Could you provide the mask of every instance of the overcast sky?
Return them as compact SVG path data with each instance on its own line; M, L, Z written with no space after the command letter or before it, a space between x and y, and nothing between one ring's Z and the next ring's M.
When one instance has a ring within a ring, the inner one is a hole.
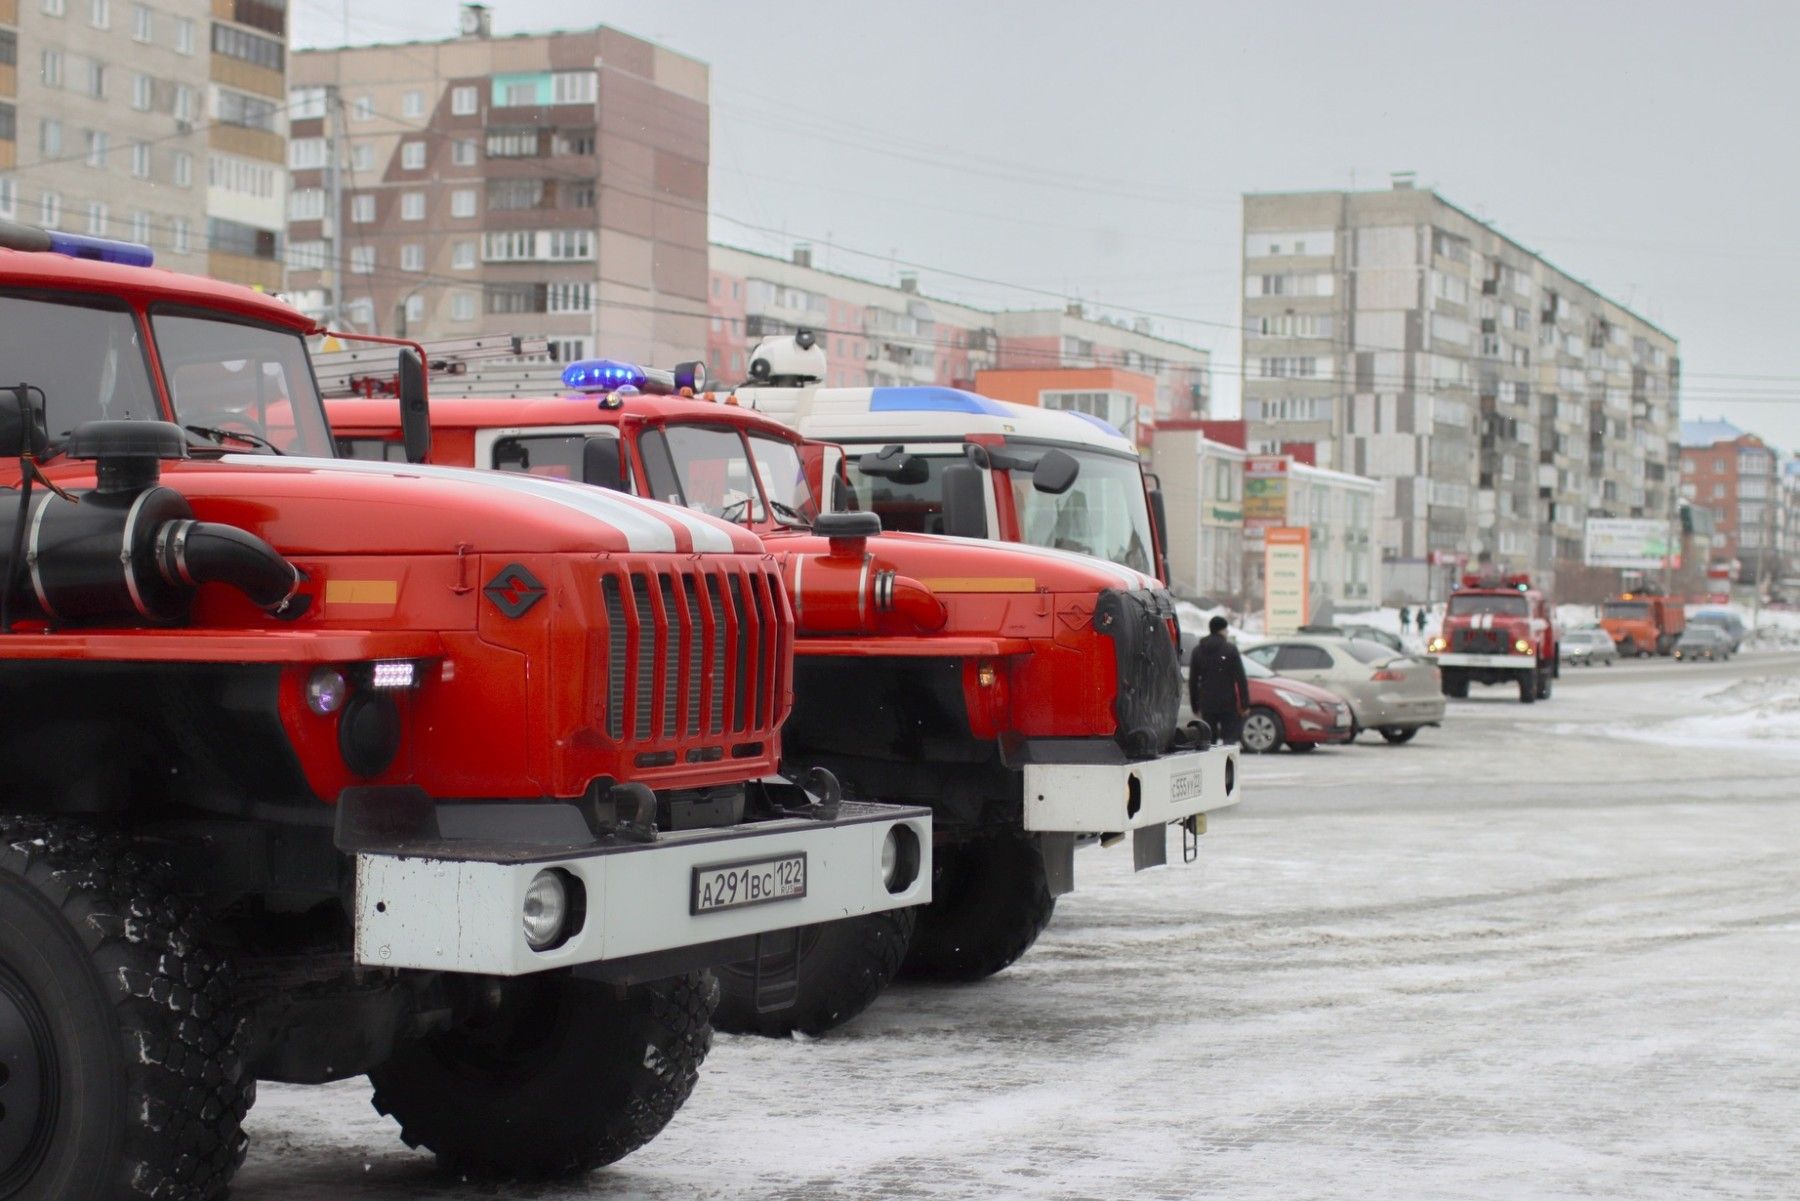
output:
M1071 296L1118 316L1152 315L1158 331L1212 350L1219 409L1236 413L1242 192L1384 186L1399 169L1667 329L1682 342L1685 417L1721 416L1800 451L1800 190L1800 5L1789 3L1413 3L1394 0L1186 3L954 0L730 2L723 0L497 0L497 33L609 24L708 62L712 79L712 196L714 240L783 253L795 240L811 240L818 265L882 280L916 264L926 293L984 303L1038 308ZM444 37L456 30L457 0L381 5L353 0L347 31L355 42ZM293 8L295 45L342 45L346 27L341 0L300 0Z

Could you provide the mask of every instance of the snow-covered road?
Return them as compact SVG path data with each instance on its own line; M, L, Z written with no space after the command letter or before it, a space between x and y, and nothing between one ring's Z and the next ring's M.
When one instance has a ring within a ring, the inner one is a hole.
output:
M1401 748L1375 743L1247 761L1245 803L1215 819L1199 864L1134 875L1126 849L1078 854L1078 888L1025 961L979 987L896 986L869 1014L829 1039L799 1043L720 1037L692 1100L660 1139L614 1168L565 1185L493 1190L445 1180L369 1108L363 1081L312 1089L265 1085L249 1121L252 1150L235 1201L387 1201L399 1198L1152 1198L1311 1199L1793 1198L1800 1190L1800 815L1790 743L1756 736L1756 724L1800 707L1800 654L1765 654L1718 665L1638 664L1567 671L1552 702L1525 708L1498 688L1452 705L1448 723Z

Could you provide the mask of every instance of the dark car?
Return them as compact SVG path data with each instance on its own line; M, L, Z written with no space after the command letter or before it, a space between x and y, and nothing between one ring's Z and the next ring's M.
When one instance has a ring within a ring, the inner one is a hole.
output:
M1712 661L1728 660L1733 652L1730 639L1724 631L1712 625L1690 625L1677 640L1673 653L1676 659L1690 661L1702 658Z
M1725 634L1729 642L1731 652L1736 653L1740 650L1743 639L1746 633L1746 625L1738 615L1728 610L1709 609L1696 612L1688 618L1688 625L1690 629L1696 626L1706 626L1716 628Z

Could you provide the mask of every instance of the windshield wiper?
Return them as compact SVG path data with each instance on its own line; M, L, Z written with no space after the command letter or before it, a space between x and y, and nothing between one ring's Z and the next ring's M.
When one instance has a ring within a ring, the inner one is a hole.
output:
M802 528L810 528L810 524L801 512L781 501L769 497L767 503L778 519L783 519L783 524L793 525Z
M279 448L262 436L247 432L231 430L194 424L186 424L182 427L187 431L209 438L216 443L222 445L227 441L237 441L248 445L265 449L271 453L278 455L285 453Z

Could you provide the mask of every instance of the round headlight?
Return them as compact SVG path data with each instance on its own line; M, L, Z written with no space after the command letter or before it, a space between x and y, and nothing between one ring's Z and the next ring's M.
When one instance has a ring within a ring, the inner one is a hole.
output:
M911 887L918 878L921 865L921 850L918 835L911 827L903 824L896 824L888 829L880 851L880 868L884 886L890 894L899 894Z
M322 666L314 670L306 681L305 692L307 706L316 714L326 717L342 708L350 690L344 673L334 667Z
M568 912L568 896L566 886L560 873L553 869L547 869L538 873L529 884L524 897L522 909L522 927L527 942L535 950L546 949L558 941Z
M1515 640L1514 648L1517 653L1523 654L1530 653L1532 649L1531 643L1523 639Z

